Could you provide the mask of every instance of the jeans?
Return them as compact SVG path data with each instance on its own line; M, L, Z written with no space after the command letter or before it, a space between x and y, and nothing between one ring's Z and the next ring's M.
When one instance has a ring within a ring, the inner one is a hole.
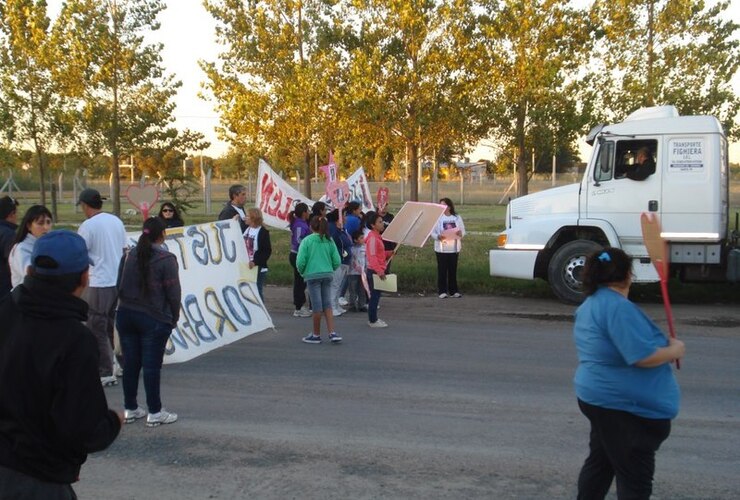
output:
M325 310L332 310L332 297L331 293L332 277L325 277L327 278L313 279L306 280L313 313L320 313Z
M655 452L670 433L671 422L667 419L648 419L623 411L608 409L592 405L578 400L579 407L591 424L589 445L590 453L580 472L578 480L578 500L603 499L607 494L615 475L617 484L617 496L619 500L649 499L652 492L652 484L655 467Z
M379 290L375 290L374 285L374 278L375 272L367 268L366 273L368 284L370 290L370 294L368 306L368 314L369 322L373 323L377 322L378 318L377 311L380 299L381 293Z
M12 469L0 465L0 499L51 500L74 500L78 499L71 485L67 484L47 482L34 477Z
M359 310L363 309L367 303L367 295L362 283L362 276L358 274L349 274L347 278L349 293L349 305Z
M137 398L139 374L142 369L148 409L149 413L157 413L161 410L160 387L160 375L166 343L173 329L172 325L157 320L143 312L124 309L119 309L116 318L116 324L124 357L123 387L124 397L124 407L129 410L134 410L138 407Z
M263 290L267 275L269 271L265 268L259 267L257 275L257 281L256 283L259 295L264 304L264 299Z
M459 292L457 282L457 269L459 253L445 253L435 252L436 254L438 270L438 294L446 293L452 295Z
M300 273L298 272L296 263L297 259L297 254L292 251L289 255L289 261L293 269L293 303L296 310L302 309L306 302L306 283Z

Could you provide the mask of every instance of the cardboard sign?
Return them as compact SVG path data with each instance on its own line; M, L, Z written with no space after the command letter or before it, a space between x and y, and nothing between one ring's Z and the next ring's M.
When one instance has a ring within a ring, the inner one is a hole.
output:
M446 205L442 204L415 202L406 202L382 234L383 239L403 245L418 247L423 247L426 241L446 208Z
M248 276L246 247L238 223L232 219L203 224L167 229L165 247L177 257L182 294L180 318L168 341L165 352L164 364L183 362L273 326L273 322L257 291L255 278ZM128 233L129 243L135 245L141 233Z
M348 183L345 181L332 181L326 186L327 194L332 202L332 206L336 208L341 209L348 203L349 199L350 189Z
M370 192L369 185L363 168L359 168L350 176L346 180L349 187L349 201L357 201L361 203L363 212L374 211L374 206ZM319 200L325 203L331 201L328 196L325 195Z

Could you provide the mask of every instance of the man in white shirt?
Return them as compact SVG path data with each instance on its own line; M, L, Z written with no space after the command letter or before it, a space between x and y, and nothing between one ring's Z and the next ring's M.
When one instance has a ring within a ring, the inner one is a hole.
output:
M224 207L220 213L218 219L221 220L227 220L236 218L239 222L242 234L247 229L246 216L244 209L244 204L246 203L247 193L245 186L238 184L230 186L229 191L229 201Z
M81 192L77 203L81 208L87 219L81 224L78 233L85 239L90 259L94 262L90 269L89 285L82 297L88 304L89 308L87 326L93 333L97 342L100 356L99 363L99 372L101 383L105 386L118 384L114 371L113 350L113 331L117 294L116 285L119 265L125 248L127 246L125 229L121 220L116 216L102 211L102 199L100 193L94 189L87 188Z

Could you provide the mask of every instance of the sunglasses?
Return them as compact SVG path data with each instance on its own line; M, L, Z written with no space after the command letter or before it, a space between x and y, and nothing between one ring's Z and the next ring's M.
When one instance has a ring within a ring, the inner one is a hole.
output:
M174 213L174 210L172 209L166 208L161 210L163 211L161 212L166 213Z

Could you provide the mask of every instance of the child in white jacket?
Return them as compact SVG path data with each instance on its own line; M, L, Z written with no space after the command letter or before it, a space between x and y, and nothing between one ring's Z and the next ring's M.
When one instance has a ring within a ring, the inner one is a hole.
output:
M439 219L431 235L434 241L434 248L437 259L438 271L438 291L440 300L449 297L458 298L462 297L457 285L457 269L459 253L461 249L461 241L466 232L462 218L456 213L453 202L448 198L442 198L439 203L448 206L443 214Z

